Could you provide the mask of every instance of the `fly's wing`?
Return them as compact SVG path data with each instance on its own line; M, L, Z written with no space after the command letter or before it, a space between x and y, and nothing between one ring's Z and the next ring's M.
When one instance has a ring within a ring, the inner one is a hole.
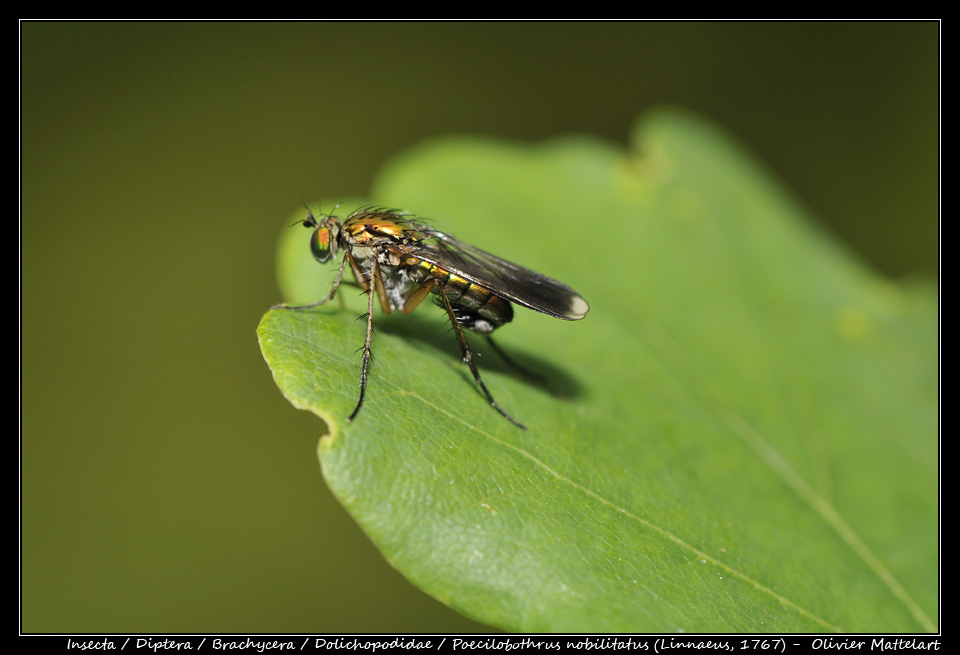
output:
M443 233L423 225L411 222L411 226L424 234L427 238L404 248L410 254L447 270L517 304L565 321L583 319L589 309L587 302L571 288L558 281L490 254Z

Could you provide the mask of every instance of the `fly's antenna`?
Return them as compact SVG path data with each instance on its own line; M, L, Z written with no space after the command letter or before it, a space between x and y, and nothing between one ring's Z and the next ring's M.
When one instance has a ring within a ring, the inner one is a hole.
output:
M335 205L331 211L326 213L322 211L322 205L318 208L319 216L322 218L334 218L334 212L342 205L344 201L340 201Z
M296 225L303 225L309 227L314 227L318 224L311 210L308 205L303 198L301 201L307 213L307 218L296 221L288 227L292 227Z

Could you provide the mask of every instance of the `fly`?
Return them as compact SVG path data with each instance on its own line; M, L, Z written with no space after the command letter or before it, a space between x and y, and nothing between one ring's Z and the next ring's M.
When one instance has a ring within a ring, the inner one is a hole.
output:
M348 263L357 283L368 295L367 329L363 348L359 400L348 420L353 420L360 410L365 396L373 330L374 296L378 297L384 313L411 313L429 294L435 294L437 302L447 313L459 343L463 358L492 407L518 427L526 429L497 403L480 377L463 329L485 336L496 351L510 364L516 366L489 337L495 329L513 319L513 303L562 320L581 320L589 310L587 302L571 288L555 280L487 253L422 223L406 212L367 208L355 211L342 221L334 215L315 217L309 210L302 224L313 231L310 241L311 252L318 262L325 263L342 251L343 256L330 293L315 303L293 307L278 305L281 309L304 310L325 304L335 297Z

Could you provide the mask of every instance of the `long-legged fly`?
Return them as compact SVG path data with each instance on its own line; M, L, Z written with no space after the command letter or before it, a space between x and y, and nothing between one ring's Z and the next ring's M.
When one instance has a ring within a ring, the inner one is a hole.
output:
M348 420L354 419L362 406L365 395L373 329L374 295L378 297L384 313L411 313L431 292L450 319L465 361L490 404L509 421L526 429L496 402L484 383L474 362L463 328L489 338L496 328L512 320L514 303L559 319L580 320L589 310L587 302L571 288L555 280L487 253L428 226L406 212L366 208L354 212L342 221L334 215L315 217L309 210L302 224L313 231L310 241L311 252L318 262L325 263L342 251L343 257L330 293L315 303L298 307L277 306L284 309L305 310L329 302L337 293L345 268L349 264L357 283L368 295L367 327L362 357L359 401ZM495 350L512 364L502 351L490 340Z

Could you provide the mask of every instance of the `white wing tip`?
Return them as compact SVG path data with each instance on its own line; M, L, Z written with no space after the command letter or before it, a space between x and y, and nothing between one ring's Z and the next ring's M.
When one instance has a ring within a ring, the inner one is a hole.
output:
M581 296L576 295L571 298L569 307L564 317L571 320L578 320L583 318L589 310L589 305Z

